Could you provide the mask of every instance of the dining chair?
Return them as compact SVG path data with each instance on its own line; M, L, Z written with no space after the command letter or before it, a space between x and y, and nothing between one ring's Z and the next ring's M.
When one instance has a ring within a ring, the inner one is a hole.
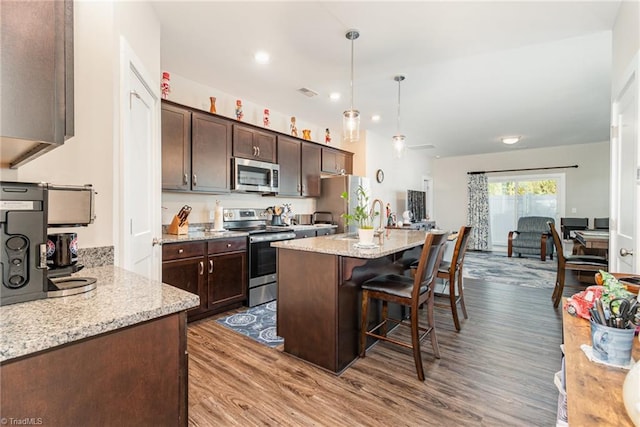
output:
M458 236L451 261L442 261L437 272L437 278L443 279L447 285L443 290L448 292L439 293L434 291L436 297L444 297L449 299L449 304L434 303L434 305L442 307L450 307L452 312L453 319L456 330L460 332L461 328L457 306L459 304L465 320L468 317L464 301L463 284L463 264L465 255L467 250L468 242L472 228L471 226L462 226L458 232Z
M434 285L436 274L442 260L447 234L443 232L427 233L414 278L396 274L387 274L375 277L362 284L360 347L360 357L364 358L366 354L366 345L368 336L412 349L418 378L421 382L425 380L420 347L420 342L429 334L435 358L440 358L440 354L436 334L434 315ZM381 300L382 304L382 311L381 322L372 328L368 329L368 319L369 303L371 299ZM388 336L387 327L389 322L399 326L409 327L411 331L411 343ZM388 306L390 302L410 307L410 323L402 319L395 319L388 316ZM419 322L419 310L420 306L426 306L428 327L421 326Z
M609 228L609 218L607 217L605 218L594 218L594 229L601 230L608 230Z
M607 259L603 257L590 255L571 255L565 256L562 247L562 243L553 223L547 222L550 229L557 254L557 273L556 280L552 297L554 307L558 307L562 297L564 287L566 272L567 270L574 271L591 271L595 272L602 269L607 269L608 265Z

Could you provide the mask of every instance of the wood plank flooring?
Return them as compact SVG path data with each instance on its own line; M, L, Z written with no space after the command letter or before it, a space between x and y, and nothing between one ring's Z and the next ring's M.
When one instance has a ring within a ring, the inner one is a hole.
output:
M275 349L264 346L221 326L209 319L190 324L188 328L189 374L189 425L194 426L379 426L555 426L558 394L553 382L553 375L561 367L561 311L553 309L550 297L552 290L521 287L468 279L465 283L465 296L469 318L463 321L461 332L455 332L449 308L436 308L436 325L442 359L434 359L427 339L422 348L426 379L424 383L417 380L411 351L386 343L379 343L368 352L366 358L358 360L339 377ZM564 293L569 295L576 291L569 289Z

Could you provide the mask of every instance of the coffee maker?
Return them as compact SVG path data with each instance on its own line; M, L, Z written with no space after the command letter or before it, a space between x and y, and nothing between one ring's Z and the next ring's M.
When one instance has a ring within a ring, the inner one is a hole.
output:
M74 263L73 254L73 246L77 247L77 240L73 244L69 239L74 233L64 233L59 240L59 257L57 262L52 256L55 252L55 243L51 242L47 233L48 227L65 227L86 226L94 221L93 198L94 192L92 186L60 186L44 183L0 182L0 261L2 281L0 288L0 306L50 297L63 296L86 291L95 288L96 278L71 278L70 274L82 268L77 264L77 252ZM47 265L48 251L51 262Z

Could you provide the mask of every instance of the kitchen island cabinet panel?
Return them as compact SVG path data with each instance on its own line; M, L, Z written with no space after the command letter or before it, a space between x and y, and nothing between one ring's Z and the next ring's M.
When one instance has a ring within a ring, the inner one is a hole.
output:
M192 181L191 190L201 192L227 192L230 188L230 160L232 146L231 137L231 122L208 114L193 113L192 124Z
M247 126L233 124L233 156L238 157L272 163L276 163L276 135L271 132L263 131Z
M191 168L191 112L184 108L163 103L161 111L162 133L162 189L173 190L186 191L190 190Z
M185 315L181 312L83 340L4 363L0 369L1 391L1 415L3 420L35 420L31 423L55 426L118 425L164 425L187 426L187 363Z

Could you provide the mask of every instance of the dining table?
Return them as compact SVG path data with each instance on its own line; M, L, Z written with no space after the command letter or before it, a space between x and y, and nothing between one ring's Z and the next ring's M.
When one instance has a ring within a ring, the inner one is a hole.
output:
M575 237L578 242L579 243L586 248L591 249L603 249L608 250L609 244L609 230L581 230L579 231L575 231Z

